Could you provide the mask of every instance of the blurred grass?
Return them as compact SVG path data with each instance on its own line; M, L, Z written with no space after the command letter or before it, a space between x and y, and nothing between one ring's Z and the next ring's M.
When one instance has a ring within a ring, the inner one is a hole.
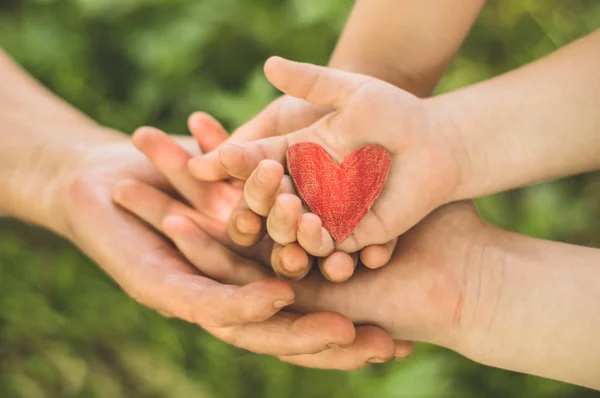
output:
M595 392L555 382L481 366L445 350L420 344L412 359L353 372L306 370L238 350L216 340L195 326L164 318L134 303L92 263L71 246L45 232L4 219L0 223L0 397L178 397L263 397L267 398L318 397L595 397ZM2 0L0 7L0 45L53 91L103 123L127 132L142 124L153 124L173 133L184 133L186 115L199 108L213 114L231 128L241 124L277 95L261 75L262 63L271 53L314 63L326 63L352 3L348 0L202 0ZM494 76L544 55L600 26L600 2L592 0L498 0L490 1L438 90L443 92ZM482 215L495 225L535 236L600 247L600 203L600 176L596 173L545 184L477 200Z

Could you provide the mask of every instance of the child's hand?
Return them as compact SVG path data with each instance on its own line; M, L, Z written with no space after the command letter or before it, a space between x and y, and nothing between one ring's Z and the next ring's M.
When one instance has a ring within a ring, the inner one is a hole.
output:
M328 279L335 282L341 282L351 277L359 259L359 253L335 252L335 244L329 233L323 228L320 218L314 214L309 212L300 199L294 192L293 185L290 177L284 174L283 166L275 160L263 160L247 181L244 188L245 204L257 214L266 217L266 227L270 237L276 242L273 252L273 258L272 262L279 273L299 279L308 273L309 268L297 269L287 264L277 264L278 251L282 249L296 251L303 249L309 254L318 258L318 265L322 274ZM361 249L360 256L363 264L370 268L379 268L387 263L393 252L396 239L381 246L375 245Z
M222 167L232 176L246 180L244 195L249 207L257 213L267 217L268 230L275 241L290 241L295 237L306 251L319 257L330 253L337 247L328 232L322 228L320 218L310 213L302 214L301 201L295 196L289 177L283 176L287 148L295 143L308 141L321 144L338 163L354 150L369 144L379 144L390 152L392 159L388 179L378 199L350 236L336 248L351 253L369 245L389 242L415 224L432 210L450 199L460 180L463 154L461 142L446 125L429 111L425 101L384 82L365 76L307 64L298 63L274 57L265 64L266 77L278 88L287 94L304 99L315 104L332 106L337 110L308 127L290 134L238 145L229 144L222 146L219 151L203 157L207 163L214 163L214 157L218 155Z
M251 120L236 130L227 141L231 143L240 143L292 132L310 125L325 115L334 111L333 107L316 105L294 97L284 95L273 102ZM346 280L352 276L360 258L362 264L369 268L375 269L387 264L395 246L392 242L384 245L374 245L366 247L358 253L333 252L330 256L318 258L317 262L322 274L329 280L338 282ZM271 264L277 274L294 279L300 279L310 271L313 259L295 240L284 238L276 241L271 257ZM240 246L252 246L261 241L267 224L258 214L253 212L242 198L240 203L232 212L228 225L228 233L232 240ZM212 163L206 162L203 156L192 157L189 163L189 172L203 182L222 181L230 176L220 164L218 157L213 157ZM190 116L190 128L193 134L204 140L211 139L216 121L205 114L198 113ZM278 188L280 183L280 175L269 176L276 180L266 185ZM218 124L219 136L227 133Z

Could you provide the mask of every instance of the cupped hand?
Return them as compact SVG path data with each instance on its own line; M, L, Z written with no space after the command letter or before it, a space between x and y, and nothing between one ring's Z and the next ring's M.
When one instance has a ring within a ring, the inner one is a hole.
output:
M262 238L266 229L276 242L273 248L272 265L277 274L293 279L301 279L310 271L314 256L323 275L329 280L339 282L346 280L352 275L360 259L362 264L369 268L375 269L387 264L395 245L395 239L383 245L371 245L354 254L341 251L334 252L323 246L318 250L309 250L310 254L298 243L298 235L301 239L306 235L297 232L296 219L288 220L284 218L284 223L271 222L260 217L249 208L246 200L241 199L229 220L228 231L233 241L242 246L251 246ZM294 97L284 95L274 101L255 117L235 131L226 142L231 143L244 143L292 132L309 126L334 110L331 106L316 105ZM189 163L190 173L202 181L219 181L230 177L217 159L200 155L192 158ZM190 128L195 135L201 135L210 140L212 136L220 135L211 130L218 129L226 131L205 113L195 113L190 118ZM282 200L282 213L294 215L299 211L307 214L307 209L296 199L289 197L290 201ZM283 251L292 253L296 260L292 263L279 261L286 257L278 254ZM267 176L270 181L276 180L279 174L277 170ZM283 177L286 181L286 192L291 192L291 183L288 177ZM266 184L279 190L279 180ZM289 228L285 221L294 225Z
M308 366L339 367L342 361L356 367L372 356L393 356L388 347L393 344L389 336L377 329L373 346L361 333L357 334L351 321L336 313L318 313L302 315L279 311L294 301L296 295L288 283L274 278L264 267L235 254L227 252L203 231L197 230L193 246L203 254L193 264L184 258L177 249L154 229L115 205L112 199L113 189L125 180L135 180L149 188L175 194L173 183L182 184L177 169L187 170L186 162L177 165L177 159L165 166L172 172L168 175L175 180L170 182L132 145L127 136L99 144L60 176L56 182L55 214L62 219L62 233L97 263L135 300L168 316L173 316L198 324L211 333L229 343L256 352L278 355L302 355L304 359L298 362ZM195 191L182 192L196 207L204 209L210 216L202 215L206 227L218 236L227 235L223 224L240 198L239 189L224 183L200 187ZM250 282L243 286L220 283L208 278L195 265L200 265L210 274L212 269L226 283L234 282L240 274ZM192 139L181 141L194 152L199 153ZM143 207L152 201L152 197L143 197L137 203ZM172 221L166 220L156 227L169 229ZM173 208L151 208L167 215ZM383 341L388 351L382 353L377 341ZM257 259L261 257L260 246L253 252ZM331 350L338 346L347 348ZM204 143L208 150L211 144ZM265 253L269 256L270 246Z
M463 202L445 206L435 211L401 237L389 263L385 267L375 270L358 270L354 277L342 284L332 283L322 278L314 271L302 280L291 283L296 293L296 302L290 307L300 312L325 311L339 311L357 324L377 325L388 331L397 340L396 355L401 356L409 352L407 340L424 341L452 348L457 346L460 339L468 335L467 326L471 321L477 305L477 280L483 252L488 244L487 224L482 221L472 203ZM205 272L212 272L209 267L197 263L203 258L203 252L197 245L198 236L204 234L202 222L195 210L159 191L140 183L129 183L119 188L124 198L122 205L152 225L169 225L163 231L192 263ZM153 203L153 209L169 209L165 212L150 212L140 204L142 200ZM249 282L242 274L237 274L235 282L241 284ZM298 356L293 359L303 361L305 357ZM234 255L223 246L223 251ZM290 255L279 253L283 257Z
M218 151L199 158L196 165L219 163L231 176L246 180L245 197L251 209L272 219L276 219L272 212L276 210L277 193L272 186L265 186L266 175L272 175L271 180L281 179L280 193L291 194L290 185L282 175L288 147L300 142L314 142L320 144L339 163L352 152L368 144L377 144L387 149L391 156L391 164L386 184L372 207L348 237L336 246L331 236L321 225L321 219L315 215L302 215L297 223L310 226L308 235L299 241L309 242L301 245L311 253L315 247L327 248L326 253L336 249L351 253L373 244L384 244L397 237L419 221L434 209L450 200L461 179L465 162L461 141L449 123L441 119L426 105L426 101L389 84L371 77L308 64L302 64L274 57L265 64L266 77L281 91L316 104L333 106L336 110L308 127L289 134L236 145L228 144L221 147Z

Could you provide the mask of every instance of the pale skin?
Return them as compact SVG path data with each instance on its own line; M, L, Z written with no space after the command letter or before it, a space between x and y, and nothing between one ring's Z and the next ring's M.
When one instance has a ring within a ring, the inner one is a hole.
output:
M484 364L560 380L600 390L600 319L597 315L600 298L600 250L531 238L498 229L482 222L471 203L460 202L439 207L398 239L399 243L386 267L375 270L360 269L353 278L343 284L332 284L313 273L303 280L293 283L296 294L294 309L301 311L330 310L341 312L357 324L367 323L381 326L395 338L428 342L446 347ZM128 192L123 205L152 224L168 224L167 234L190 261L201 258L202 252L196 249L200 221L195 211L160 192L138 183L127 183L122 192ZM493 84L495 94L499 91L536 95L531 89L529 78L533 68L539 68L535 75L550 78L565 71L555 66L568 57L572 62L593 59L590 49L598 48L600 35L595 33L532 65L490 81L428 102L439 108L444 100L472 100L471 105L484 101L485 97L474 98L473 92L486 93L485 84ZM597 98L598 87L591 72L587 84L579 87L578 105L558 114L557 118L571 117L571 131L583 137L573 137L574 143L589 139L588 146L597 145L592 132L600 123L591 106ZM567 99L577 90L565 87L549 89L536 99L523 99L523 103L552 106L558 94ZM583 170L557 166L561 161L552 159L547 166L562 176L599 167L598 159L579 153L587 159L578 159ZM516 176L509 185L548 178L547 167L532 164L530 169ZM518 134L537 132L535 121L516 117L511 119ZM154 162L166 162L176 143L164 141ZM482 125L481 120L506 120L497 115L477 113L471 133L476 134ZM286 68L326 71L321 68L276 60L279 73ZM542 120L538 120L551 136L560 132ZM154 203L141 212L138 203L143 199ZM459 115L466 119L453 126L466 126L469 112ZM276 85L288 93L293 92L278 79ZM165 212L152 211L150 207L169 210ZM301 83L296 72L293 85ZM497 134L511 134L509 127ZM492 112L503 112L503 107L497 106ZM242 149L252 147L251 143L239 145ZM569 150L578 151L577 147L569 143ZM584 74L586 65L577 71ZM539 113L532 111L534 120ZM552 117L549 111L543 118ZM314 94L319 99L328 97Z
M436 84L453 57L484 4L483 0L432 2L416 2L408 0L382 1L361 0L356 3L345 29L331 59L330 66L339 69L366 74L384 80L418 96L430 96ZM234 132L228 142L244 142L294 131L306 127L320 118L333 112L333 107L311 104L290 96L283 96L274 102L252 120ZM361 262L368 267L375 269L387 263L395 245L395 238L386 243L368 246L356 254L338 250L318 259L319 269L328 280L340 282L349 278L356 268L359 253ZM312 259L295 240L305 235L293 233L277 239L273 251L273 267L278 274L295 279L303 277L310 269ZM264 223L248 207L246 201L241 201L230 220L229 233L234 242L244 246L252 244L262 237L266 226L272 231L271 223ZM208 162L202 157L195 157L190 162L190 170L195 177L205 181L214 181L228 177L227 172L216 162ZM289 261L283 263L279 261L281 251L290 253ZM300 208L299 202L293 198L288 198L290 207ZM293 210L291 223L298 221L297 212ZM320 255L329 252L322 249L312 251ZM308 222L309 227L321 231L320 227ZM286 187L292 186L287 179ZM451 13L454 18L446 18Z
M221 284L204 276L157 232L114 206L111 200L111 190L119 197L119 182L135 180L162 192L173 193L176 187L160 174L135 148L123 134L100 126L53 95L19 69L8 57L0 53L0 181L4 188L0 193L0 212L50 229L70 240L95 261L135 299L167 316L175 316L198 324L225 341L252 351L281 356L290 362L313 367L349 369L408 355L412 343L392 340L382 329L372 326L354 327L345 316L330 312L305 315L279 311L296 298L292 288L282 280L268 278L242 286ZM443 6L432 7L424 1L421 8L410 2L358 1L331 63L345 69L368 73L404 86L414 92L425 93L430 91L461 42L484 2L478 0L470 2L447 2ZM242 255L262 260L271 256L271 247L267 245L243 249L228 240L225 222L242 197L239 187L228 183L202 184L199 188L195 182L193 206L203 211L204 227ZM275 119L288 131L308 125L330 110L284 96L242 128L234 139L244 141L265 133L264 126L275 126ZM195 246L204 247L202 265L226 282L234 280L233 270L246 269L244 276L254 280L272 275L263 267L228 252L201 230L197 231ZM190 131L200 132L197 143L188 138L179 140L192 156L211 151L225 139L223 130L205 115L194 115L190 120ZM437 22L435 28L447 31L443 37L431 36L414 22L418 19ZM276 262L288 255L293 262L297 258L292 251L282 248L274 257ZM394 55L400 59L403 51L416 55L399 63L385 61ZM443 16L461 3L453 21L444 22ZM380 23L383 19L406 33L400 36ZM352 44L370 41L368 61L360 54L365 47ZM380 254L386 262L392 252L379 253L375 246L375 257ZM392 7L405 7L405 12L390 14ZM175 180L179 192L186 180ZM185 164L176 164L175 169L185 170ZM368 29L369 35L359 33L359 29Z
M593 170L600 168L600 141L597 137L600 120L597 105L600 100L600 53L594 50L600 46L600 30L530 65L483 83L435 98L421 99L391 85L371 77L273 58L266 63L265 72L268 79L283 92L315 104L333 106L337 112L324 117L311 126L289 134L238 145L226 144L217 152L201 157L211 164L218 162L230 175L247 181L244 192L246 203L256 213L265 217L270 236L281 245L296 240L309 254L326 257L335 250L354 252L366 246L388 242L404 232L436 207L452 201L475 197L531 183ZM351 152L367 144L378 144L390 151L392 162L387 181L380 196L349 238L338 245L321 224L319 217L309 212L305 213L284 170L287 149L292 145L307 141L319 143L339 164Z
M313 272L306 278L293 284L296 295L295 309L300 311L331 310L341 312L358 324L371 324L381 326L395 338L427 342L447 347L483 364L555 379L593 388L600 389L600 343L597 338L600 327L597 304L600 299L600 273L597 265L600 261L600 250L535 239L498 229L482 221L471 203L462 202L441 207L399 238L399 244L387 266L376 270L360 269L353 278L342 284L329 283ZM129 182L122 189L128 193L122 204L150 223L170 226L164 231L191 262L202 259L203 251L198 245L202 232L198 225L198 214L164 194L142 184ZM166 213L140 209L139 203L142 199L153 202L154 209L169 208ZM238 283L244 283L240 273L234 273ZM297 356L296 360L301 361L309 357Z

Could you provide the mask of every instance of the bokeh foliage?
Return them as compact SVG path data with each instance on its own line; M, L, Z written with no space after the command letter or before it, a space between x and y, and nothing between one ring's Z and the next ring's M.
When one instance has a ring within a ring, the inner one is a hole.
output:
M421 345L409 360L352 372L325 371L302 369L238 350L214 339L195 326L167 319L134 303L92 263L71 246L50 234L4 219L0 223L0 397L178 397L263 397L267 398L324 397L594 397L597 393L561 383L484 367L443 349ZM185 132L185 116L198 109L212 113L231 129L244 122L277 95L261 74L263 61L271 54L325 64L352 4L348 0L4 0L0 1L0 45L35 76L61 96L104 124L129 132L140 124L152 124L174 133ZM441 93L500 74L544 55L600 26L600 2L592 0L500 0L490 1L439 88ZM477 200L482 216L501 227L544 238L599 246L600 175L589 174Z

